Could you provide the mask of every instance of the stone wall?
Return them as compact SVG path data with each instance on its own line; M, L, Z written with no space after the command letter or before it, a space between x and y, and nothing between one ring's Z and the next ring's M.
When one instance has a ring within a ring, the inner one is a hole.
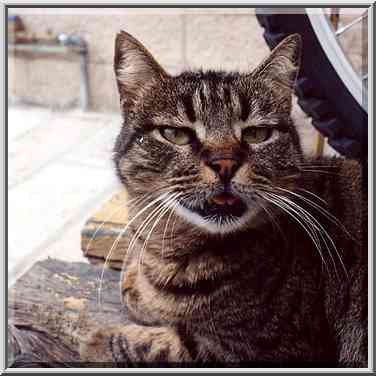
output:
M123 8L101 9L28 9L16 8L8 13L20 15L27 29L37 36L55 35L61 32L78 34L87 41L89 50L90 109L98 111L118 111L118 99L112 66L114 39L117 32L122 29L130 33L140 40L169 72L175 73L188 68L217 68L246 71L251 69L268 53L268 49L262 37L262 30L256 20L254 9L225 8L165 9L160 8L128 9ZM80 72L78 60L58 57L15 56L9 55L8 71L10 102L18 101L52 107L67 108L78 106L79 102Z

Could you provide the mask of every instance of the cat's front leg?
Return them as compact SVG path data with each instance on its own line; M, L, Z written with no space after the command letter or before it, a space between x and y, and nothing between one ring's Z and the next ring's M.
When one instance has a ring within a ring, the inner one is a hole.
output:
M167 327L151 327L132 324L128 324L130 325L106 327L94 331L86 339L81 341L80 346L80 356L82 361L89 362L103 362L125 367L129 366L156 365L161 365L169 363L185 363L192 362L192 358L180 339L175 329Z

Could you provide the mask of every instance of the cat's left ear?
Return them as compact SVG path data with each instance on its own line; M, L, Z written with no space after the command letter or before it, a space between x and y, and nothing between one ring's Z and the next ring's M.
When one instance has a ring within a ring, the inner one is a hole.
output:
M270 81L273 86L280 89L287 89L292 90L299 70L301 53L301 46L302 44L300 34L291 34L283 40L274 48L270 54L251 74L254 79L264 79L262 80Z
M115 45L114 68L121 101L130 109L144 91L166 78L168 75L142 44L135 37L124 31L122 31L116 35Z

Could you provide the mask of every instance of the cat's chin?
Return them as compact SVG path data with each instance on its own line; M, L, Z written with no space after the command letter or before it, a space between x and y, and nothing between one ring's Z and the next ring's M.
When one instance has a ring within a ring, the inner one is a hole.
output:
M232 216L214 216L210 217L204 216L200 213L187 208L180 204L178 204L175 208L176 213L187 222L195 226L208 233L216 235L223 235L245 230L256 225L258 210L255 208L251 208L247 207L244 211L241 216L236 217Z

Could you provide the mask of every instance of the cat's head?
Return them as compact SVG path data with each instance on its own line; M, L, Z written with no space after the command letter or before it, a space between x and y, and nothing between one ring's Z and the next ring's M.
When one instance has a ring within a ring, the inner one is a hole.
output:
M155 208L171 208L188 222L210 233L223 234L243 229L256 223L260 213L264 210L260 192L273 184L287 187L302 157L298 136L290 117L293 86L298 72L301 44L299 34L291 35L281 42L257 68L247 74L207 71L185 72L177 76L172 76L165 72L143 45L126 32L120 32L116 38L114 64L124 122L122 130L116 142L114 157L118 174L133 199L139 199L145 206L152 202Z

